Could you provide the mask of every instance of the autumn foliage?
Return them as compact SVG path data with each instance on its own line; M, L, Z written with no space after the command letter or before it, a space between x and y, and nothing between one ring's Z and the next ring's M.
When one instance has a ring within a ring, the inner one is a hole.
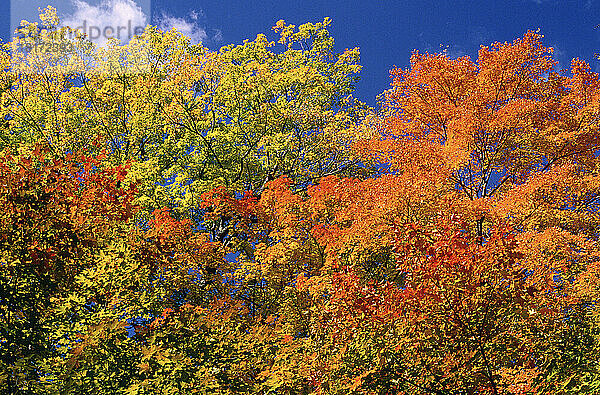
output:
M600 252L598 245L600 181L600 78L584 61L573 59L570 69L561 71L541 35L531 31L513 42L481 46L477 60L414 51L408 68L391 70L392 81L376 112L350 96L359 70L357 49L334 54L327 21L297 27L277 22L278 44L264 37L212 52L177 33L151 28L127 45L94 50L81 37L73 45L87 54L71 53L71 64L37 53L2 52L0 196L0 393L200 394L573 394L600 392L600 314ZM63 39L56 24L41 30L27 24L28 33L47 40ZM121 72L108 73L110 55L120 51ZM97 57L97 71L77 61ZM53 22L51 9L41 16Z

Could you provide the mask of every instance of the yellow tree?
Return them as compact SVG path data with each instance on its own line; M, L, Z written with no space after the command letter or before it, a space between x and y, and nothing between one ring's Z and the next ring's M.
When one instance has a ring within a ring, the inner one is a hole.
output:
M324 175L349 173L358 169L349 149L354 130L369 109L351 96L360 69L358 48L335 53L333 40L328 31L331 20L295 26L279 21L273 29L280 35L276 44L262 34L239 45L227 45L214 53L201 45L191 45L188 38L175 31L163 32L151 26L124 46L113 41L99 49L64 27L59 28L55 10L48 8L41 16L45 26L29 23L20 28L20 36L6 46L2 56L2 115L6 121L1 132L4 147L44 138L58 155L84 147L92 149L108 148L107 162L118 163L135 158L131 176L142 180L140 203L153 209L168 205L185 216L198 205L200 194L217 186L225 186L238 192L248 188L259 192L269 180L285 173L301 186Z

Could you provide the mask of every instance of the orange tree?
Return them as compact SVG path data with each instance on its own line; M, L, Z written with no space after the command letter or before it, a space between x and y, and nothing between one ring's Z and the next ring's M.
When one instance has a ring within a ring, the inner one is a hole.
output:
M292 358L318 392L486 393L520 393L593 392L598 388L597 343L597 284L598 120L599 77L583 61L573 60L570 75L553 72L552 49L543 46L540 35L529 31L522 39L481 48L476 63L467 58L451 59L444 54L414 54L409 69L391 71L395 79L385 97L383 113L374 137L354 144L366 162L379 163L386 171L380 177L363 181L328 177L310 189L305 199L275 187L272 198L281 232L275 234L277 242L261 248L262 258L278 263L310 261L296 278L297 298L308 298L310 307L299 320L290 320L290 341L269 374L277 380L293 380L287 373Z

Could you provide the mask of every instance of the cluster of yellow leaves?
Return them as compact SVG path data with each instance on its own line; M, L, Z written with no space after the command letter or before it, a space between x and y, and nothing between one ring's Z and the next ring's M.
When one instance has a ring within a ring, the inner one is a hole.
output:
M2 62L0 115L7 121L2 130L2 146L15 147L22 143L43 139L49 143L56 157L82 148L108 151L107 164L136 160L128 177L141 182L138 202L150 211L167 205L182 215L196 209L202 193L222 185L238 191L262 189L267 181L285 173L299 182L311 182L324 175L348 172L357 168L349 148L354 129L371 110L351 96L360 69L358 48L347 50L340 54L334 53L334 42L327 29L330 21L296 27L280 21L274 30L279 33L280 44L270 41L262 34L237 46L230 45L213 52L201 45L190 45L189 38L174 30L165 33L152 26L123 46L113 42L99 48L57 23L56 11L50 7L41 16L46 23L42 29L37 23L23 23L20 36L5 46L1 54Z

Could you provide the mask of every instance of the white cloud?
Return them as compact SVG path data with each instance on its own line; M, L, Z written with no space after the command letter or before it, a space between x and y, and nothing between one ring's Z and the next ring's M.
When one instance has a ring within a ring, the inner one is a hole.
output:
M219 29L217 29L213 37L213 41L217 43L219 43L223 41L223 35L221 30Z
M190 22L184 18L180 18L164 14L157 20L157 25L161 30L166 31L174 29L187 36L190 37L192 43L196 44L204 42L208 39L208 35L205 29L199 26L196 22L201 13L193 11L190 15L190 18L195 22Z
M451 59L457 59L464 56L468 55L468 53L461 47L457 45L445 45L447 46L440 45L442 51L441 52Z
M570 59L568 59L567 54L567 53L559 48L555 45L552 45L553 51L554 59L558 61L558 63L556 67L556 70L568 69L570 66Z
M85 32L90 40L99 45L103 45L112 37L116 37L123 43L127 42L136 34L141 33L149 21L149 17L139 5L134 0L103 0L95 5L81 0L72 0L74 10L72 14L62 18L63 24Z
M61 17L62 24L86 33L89 39L99 45L104 45L110 37L116 37L125 45L135 34L139 34L150 21L150 0L70 0L72 13ZM221 31L217 29L212 29L210 34L202 24L205 16L202 10L193 10L185 17L176 17L163 12L159 17L153 20L154 24L164 31L175 29L190 38L193 44L210 42L219 43L223 39Z
M199 17L204 16L204 14L202 10L196 11L198 10L192 10L189 15L192 20L197 21Z

